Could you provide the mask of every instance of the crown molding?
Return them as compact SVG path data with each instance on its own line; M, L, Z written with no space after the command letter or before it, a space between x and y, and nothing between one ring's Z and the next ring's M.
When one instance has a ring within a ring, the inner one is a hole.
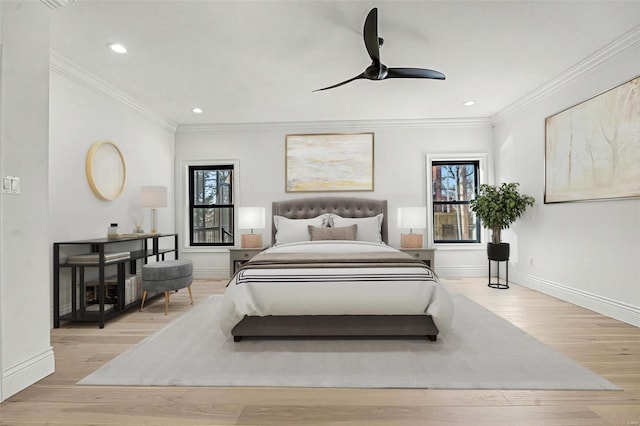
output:
M102 97L126 107L142 115L153 122L163 127L171 133L175 133L178 124L162 116L143 104L135 100L121 91L65 57L50 49L50 63L49 67L51 71Z
M50 50L50 70L88 90L107 99L125 106L139 113L173 133L195 133L230 132L244 130L279 130L290 131L294 129L303 130L307 129L330 128L334 130L355 130L377 128L421 128L466 127L483 128L492 127L491 118L453 118L417 119L356 120L322 121L287 122L221 123L199 124L179 124L166 118L140 103L105 81L53 50Z
M227 132L253 130L269 130L298 131L324 129L339 130L346 130L350 131L375 128L432 128L455 127L493 127L490 118L443 118L441 119L398 119L376 120L356 120L322 121L282 122L244 123L179 124L175 133L200 133Z
M613 59L619 55L623 54L640 45L640 25L633 28L606 46L592 54L584 60L518 100L495 114L491 119L494 124L504 120L516 112L562 88L577 78L589 72L603 64Z
M63 7L67 5L70 1L74 2L78 0L39 0L51 9L55 9Z

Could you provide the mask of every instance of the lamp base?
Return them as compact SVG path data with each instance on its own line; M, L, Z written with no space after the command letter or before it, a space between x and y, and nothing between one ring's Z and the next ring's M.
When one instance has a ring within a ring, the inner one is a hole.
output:
M421 234L401 234L401 248L422 248L423 245L422 236Z
M158 234L158 231L156 227L157 221L157 210L156 208L152 208L151 211L151 228L150 233L153 234Z
M241 237L241 248L262 248L262 234L242 234Z

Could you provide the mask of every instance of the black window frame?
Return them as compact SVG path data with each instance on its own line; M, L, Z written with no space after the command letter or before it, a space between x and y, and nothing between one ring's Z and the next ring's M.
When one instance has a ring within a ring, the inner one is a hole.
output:
M463 205L470 205L471 200L462 201L456 200L436 200L433 194L434 189L430 187L432 206L432 221L431 225L433 230L433 244L476 244L481 243L482 236L481 232L482 230L481 221L476 218L475 229L476 238L463 240L457 239L436 239L436 207L446 205L458 206ZM461 159L459 160L431 160L431 173L433 174L433 166L466 166L470 165L474 166L474 199L477 194L480 183L480 170L481 161L476 159L470 160ZM432 185L436 184L432 180Z
M233 164L217 164L213 165L192 165L188 166L188 175L189 207L189 245L193 247L226 247L235 245L235 216L234 193L234 179L235 169ZM198 208L218 208L230 210L230 231L231 241L207 242L194 242L194 209ZM196 171L212 171L229 170L231 173L229 193L230 203L224 204L217 203L211 204L196 204L194 199L195 175Z

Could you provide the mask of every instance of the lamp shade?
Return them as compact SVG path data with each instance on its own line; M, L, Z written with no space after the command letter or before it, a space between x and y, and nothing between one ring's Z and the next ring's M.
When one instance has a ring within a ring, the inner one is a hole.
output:
M426 207L398 207L398 228L404 229L405 228L414 229L412 228L422 229L426 228Z
M265 207L240 207L238 210L238 229L256 229L265 228Z
M150 208L167 207L167 188L163 186L143 186L141 189L141 206Z

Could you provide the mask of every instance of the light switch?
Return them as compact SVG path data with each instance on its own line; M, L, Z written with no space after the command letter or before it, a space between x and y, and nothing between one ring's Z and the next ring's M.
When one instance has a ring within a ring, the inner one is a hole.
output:
M2 193L11 194L20 194L20 178L15 176L7 176L2 179Z

